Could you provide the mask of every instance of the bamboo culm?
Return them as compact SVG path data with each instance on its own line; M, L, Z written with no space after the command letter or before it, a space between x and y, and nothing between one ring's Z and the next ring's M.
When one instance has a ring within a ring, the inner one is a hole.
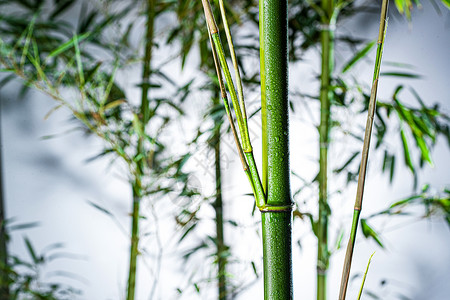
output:
M353 253L359 219L360 213L361 213L364 189L370 144L371 135L376 106L376 99L381 63L382 54L387 26L387 13L389 1L387 0L383 0L381 10L379 32L377 44L377 49L372 86L369 102L368 114L365 131L360 169L358 180L357 191L352 222L352 225L350 237L347 247L342 276L339 297L340 300L345 300L347 289L350 273Z
M136 162L137 164L135 177L132 185L133 191L133 200L132 223L131 237L130 256L129 270L127 290L127 300L135 300L137 261L137 259L139 252L139 228L140 206L142 195L141 179L144 175L144 171L146 167L145 155L143 155L141 159ZM142 83L142 88L140 114L140 125L144 131L146 125L149 121L150 117L149 100L149 81L151 73L151 69L150 64L152 56L153 34L155 11L155 0L147 0L147 4L146 19L147 17L143 64ZM136 157L146 152L145 151L142 138L141 136L138 141L136 152Z
M288 55L287 44L288 40L287 31L287 1L273 0L260 1L260 49L262 81L262 115L266 130L266 136L263 147L267 157L262 159L268 163L263 165L263 174L267 174L267 184L266 191L267 197L265 210L261 210L263 246L264 274L264 291L265 299L293 299L292 272L292 239L291 235L292 225L292 206L290 192L289 146L288 93Z
M292 203L290 193L288 110L288 56L287 47L288 43L287 24L287 1L270 0L260 1L261 70L262 102L263 130L263 161L264 187L261 182L254 158L250 141L245 113L242 99L238 99L228 67L210 4L208 0L202 0L209 32L211 36L211 44L222 96L244 170L248 177L255 196L256 204L262 214L262 227L264 270L264 291L265 299L292 299L293 295L292 278L292 242L291 238L292 214ZM233 123L233 119L222 79L222 70L224 75L235 113L240 135L239 137ZM231 38L227 39L233 56L233 48ZM225 30L229 31L226 20L222 14ZM238 75L237 65L234 70Z
M328 236L328 222L330 211L328 201L328 153L331 113L331 104L332 92L330 88L331 84L331 78L334 68L334 29L335 25L333 16L334 10L334 0L322 0L322 8L324 14L321 21L321 56L320 99L320 114L319 137L319 175L318 179L319 187L319 208L317 226L317 238L318 242L317 261L317 300L325 300L327 287L327 274L329 263Z
M211 142L211 146L214 150L215 158L215 180L216 192L213 207L215 211L216 237L218 276L218 300L227 300L226 268L227 259L224 253L226 249L224 239L224 227L222 192L221 162L220 163L221 155L221 146L220 148L221 133L220 135L222 121L215 119L213 137ZM213 98L214 105L218 105L220 100L218 93Z

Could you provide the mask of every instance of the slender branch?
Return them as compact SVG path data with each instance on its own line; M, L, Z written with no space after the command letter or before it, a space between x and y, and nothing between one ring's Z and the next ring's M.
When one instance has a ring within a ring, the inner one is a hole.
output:
M220 39L217 26L208 0L202 0L210 36L211 45L220 87L224 103L233 133L244 170L250 182L255 198L257 206L261 208L266 205L264 192L254 158L246 120L245 111L241 110L241 105L245 106L244 102L239 102L231 76ZM227 85L235 112L240 134L241 141L238 136L236 131L231 113L231 109L227 98L221 72L217 61L219 61L221 69L223 70ZM242 84L239 76L238 85ZM230 46L233 49L232 43Z
M332 17L335 13L334 0L322 0L320 9L321 13L321 59L320 114L319 137L319 174L318 178L319 188L319 208L317 226L317 238L318 242L317 259L317 300L326 300L327 280L327 274L329 263L328 236L328 224L330 212L328 201L328 152L331 116L331 98L333 97L331 89L331 81L334 68L334 36L335 18Z
M365 132L360 169L358 180L357 190L350 238L348 244L343 269L339 298L341 300L345 300L347 289L350 273L353 253L359 218L362 207L365 180L370 144L371 135L376 105L376 100L378 83L381 63L382 54L386 32L387 22L387 18L388 0L383 0L380 19L379 34L377 44L377 51L372 85L371 94L369 101L369 106Z
M245 106L243 93L242 82L236 56L235 49L233 44L230 30L226 16L223 0L219 0L222 22L223 22L227 40L232 60L233 65L235 72L235 78L237 83L237 87L240 107L243 116L244 126L245 130L248 130L247 117Z

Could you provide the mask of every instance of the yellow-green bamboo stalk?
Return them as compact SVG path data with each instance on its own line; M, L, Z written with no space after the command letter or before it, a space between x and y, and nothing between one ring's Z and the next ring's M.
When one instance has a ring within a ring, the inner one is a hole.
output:
M223 0L219 0L222 22L224 23L224 27L229 48L233 65L235 72L235 76L238 93L240 108L242 112L244 123L245 130L248 130L247 118L245 105L241 78L236 56L235 49L233 44L230 30L226 16Z
M350 273L352 259L358 224L360 214L362 207L364 188L370 143L372 129L375 112L377 91L380 71L381 61L387 25L387 20L388 0L383 0L382 4L378 39L377 44L377 50L371 93L369 103L368 114L365 131L360 169L358 180L357 191L355 203L350 237L347 248L343 269L339 298L341 300L345 300Z
M215 60L220 62L220 67L223 72L236 116L240 135L240 139L234 132L236 142L239 146L237 147L246 173L248 177L255 196L257 206L261 208L265 205L265 196L254 158L252 146L250 140L248 129L246 125L247 121L238 99L235 88L220 39L218 29L212 11L210 4L208 0L202 0L209 32L211 36L212 42L211 46L215 52ZM224 104L233 130L234 124L232 120L230 106L226 97L224 97ZM220 70L217 69L218 77L222 76ZM240 147L245 155L244 161L241 151ZM221 95L225 95L223 91ZM223 87L220 88L224 91Z

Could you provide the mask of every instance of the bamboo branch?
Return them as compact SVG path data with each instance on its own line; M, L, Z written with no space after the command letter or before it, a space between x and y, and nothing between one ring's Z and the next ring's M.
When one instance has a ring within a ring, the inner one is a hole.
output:
M350 238L348 244L343 269L339 298L341 300L345 299L346 295L350 272L355 241L360 213L362 208L362 205L368 158L370 144L371 134L375 112L377 91L381 62L383 47L386 33L387 21L388 0L383 0L380 19L379 34L377 44L377 51L372 86L365 132L363 147L360 169L358 180L357 190Z
M218 29L208 0L202 0L206 19L210 36L210 40L217 73L222 96L238 150L244 170L250 182L254 194L257 206L261 208L266 205L265 196L254 158L248 130L245 112L245 104L243 100L239 101L228 66L220 39ZM230 107L223 82L222 74L220 68L222 69L231 98L233 107L235 112L241 139L239 139L233 120ZM238 86L242 84L236 64L235 69L238 82ZM233 54L234 51L230 36L229 42L230 50Z

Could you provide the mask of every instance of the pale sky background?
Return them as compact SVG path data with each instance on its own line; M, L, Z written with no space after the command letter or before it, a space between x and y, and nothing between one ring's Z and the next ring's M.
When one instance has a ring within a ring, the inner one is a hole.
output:
M108 160L99 160L89 163L84 161L101 151L102 143L97 138L83 136L79 131L64 133L77 125L65 111L58 111L44 122L44 116L54 105L53 101L36 92L30 92L25 100L16 100L19 85L15 83L0 92L3 167L7 218L14 218L16 223L39 221L41 226L29 230L13 233L13 239L9 246L9 251L27 258L22 236L28 236L39 251L51 243L62 242L65 246L64 251L77 255L78 259L62 258L51 263L41 272L44 280L61 280L83 290L83 295L77 299L123 299L126 285L129 239L113 220L87 204L88 199L112 211L125 231L129 231L130 191L119 166L109 167ZM450 293L450 234L448 224L438 218L419 222L403 219L394 222L374 224L384 228L385 250L380 249L374 242L363 239L359 230L352 272L363 272L370 254L376 251L366 283L366 290L376 292L383 299L398 299L396 294L401 293L413 300L427 299L434 300L446 299ZM413 64L417 72L424 75L424 79L403 81L414 86L427 103L439 102L444 112L450 114L449 95L450 62L448 56L450 45L450 13L443 8L440 16L428 1L424 1L422 10L414 10L412 27L395 13L390 19L383 60ZM242 228L226 227L226 241L240 260L248 263L234 265L229 271L235 274L235 280L253 281L254 275L248 264L253 259L261 272L261 244L256 232L259 228L259 215L252 219L250 213L253 204L251 199L242 195L250 191L233 149L227 147L230 137L226 136L224 144L224 184L225 217L234 219ZM164 247L163 263L154 299L199 299L192 289L181 297L175 291L176 287L184 288L189 276L178 256L182 249L189 247L189 243L177 246L179 236L173 220L175 210L164 203L176 201L168 197L156 203L160 228L159 237ZM308 223L296 220L294 226L293 263L295 299L314 299L316 246ZM387 178L378 174L381 156L371 155L369 161L375 166L369 169L363 217L386 206L393 201L409 195L412 191L412 177L402 165L398 164L396 180L389 186ZM298 116L291 115L291 169L310 177L317 173L311 161L316 155L315 129L304 124ZM420 174L419 186L423 183L432 183L437 190L449 185L450 173L449 151L445 139L440 139L433 153L435 160L434 168L426 167ZM138 292L137 300L149 299L154 277L146 264L151 268L155 268L153 257L158 254L153 223L143 223L143 231L151 234L143 240L142 246L151 254L139 265ZM346 22L341 30L369 39L376 38L378 30L378 17L362 16L351 22ZM212 154L207 155L201 145L193 157L204 161L200 166L194 159L188 167L197 170L196 175L205 194L210 196L213 179L208 173L214 170L203 167ZM313 78L309 70L317 68L318 60L312 56L301 64L291 67L291 86L304 81L306 91ZM355 187L351 186L334 204L340 217L333 225L350 224ZM343 249L333 257L329 274L329 297L334 300L337 296L344 253ZM191 136L190 129L196 127L204 111L191 111L191 120L176 125L178 131ZM239 295L236 299L263 299L262 280ZM199 269L200 274L209 275L212 258L196 259L186 267ZM389 97L398 82L386 77L381 79L379 91L381 97ZM200 299L214 299L216 291L215 282L201 284L206 290ZM249 121L256 135L254 145L257 159L260 160L260 141L257 136L259 119ZM371 79L371 61L358 67L361 72L361 79L368 83ZM214 233L213 221L206 221L200 227L197 237ZM63 270L77 275L79 280L51 277L54 270ZM351 287L348 299L354 299L360 284L359 277ZM132 86L136 77L130 73L123 76L124 86ZM206 205L199 213L206 218L213 218L213 210ZM204 96L193 100L195 108L204 106L209 100ZM151 212L151 206L147 200L143 206L143 211L154 222ZM195 68L197 60L191 56L186 68ZM294 242L302 236L302 251ZM384 278L389 283L387 289L379 284ZM180 78L187 78L193 74L187 70ZM43 140L43 136L58 134L55 138ZM167 67L180 68L175 62ZM337 65L343 65L337 53ZM330 158L337 158L339 154L333 153ZM400 146L393 139L392 146ZM382 65L382 71L390 69ZM156 56L166 54L160 51ZM249 105L255 107L254 101Z

